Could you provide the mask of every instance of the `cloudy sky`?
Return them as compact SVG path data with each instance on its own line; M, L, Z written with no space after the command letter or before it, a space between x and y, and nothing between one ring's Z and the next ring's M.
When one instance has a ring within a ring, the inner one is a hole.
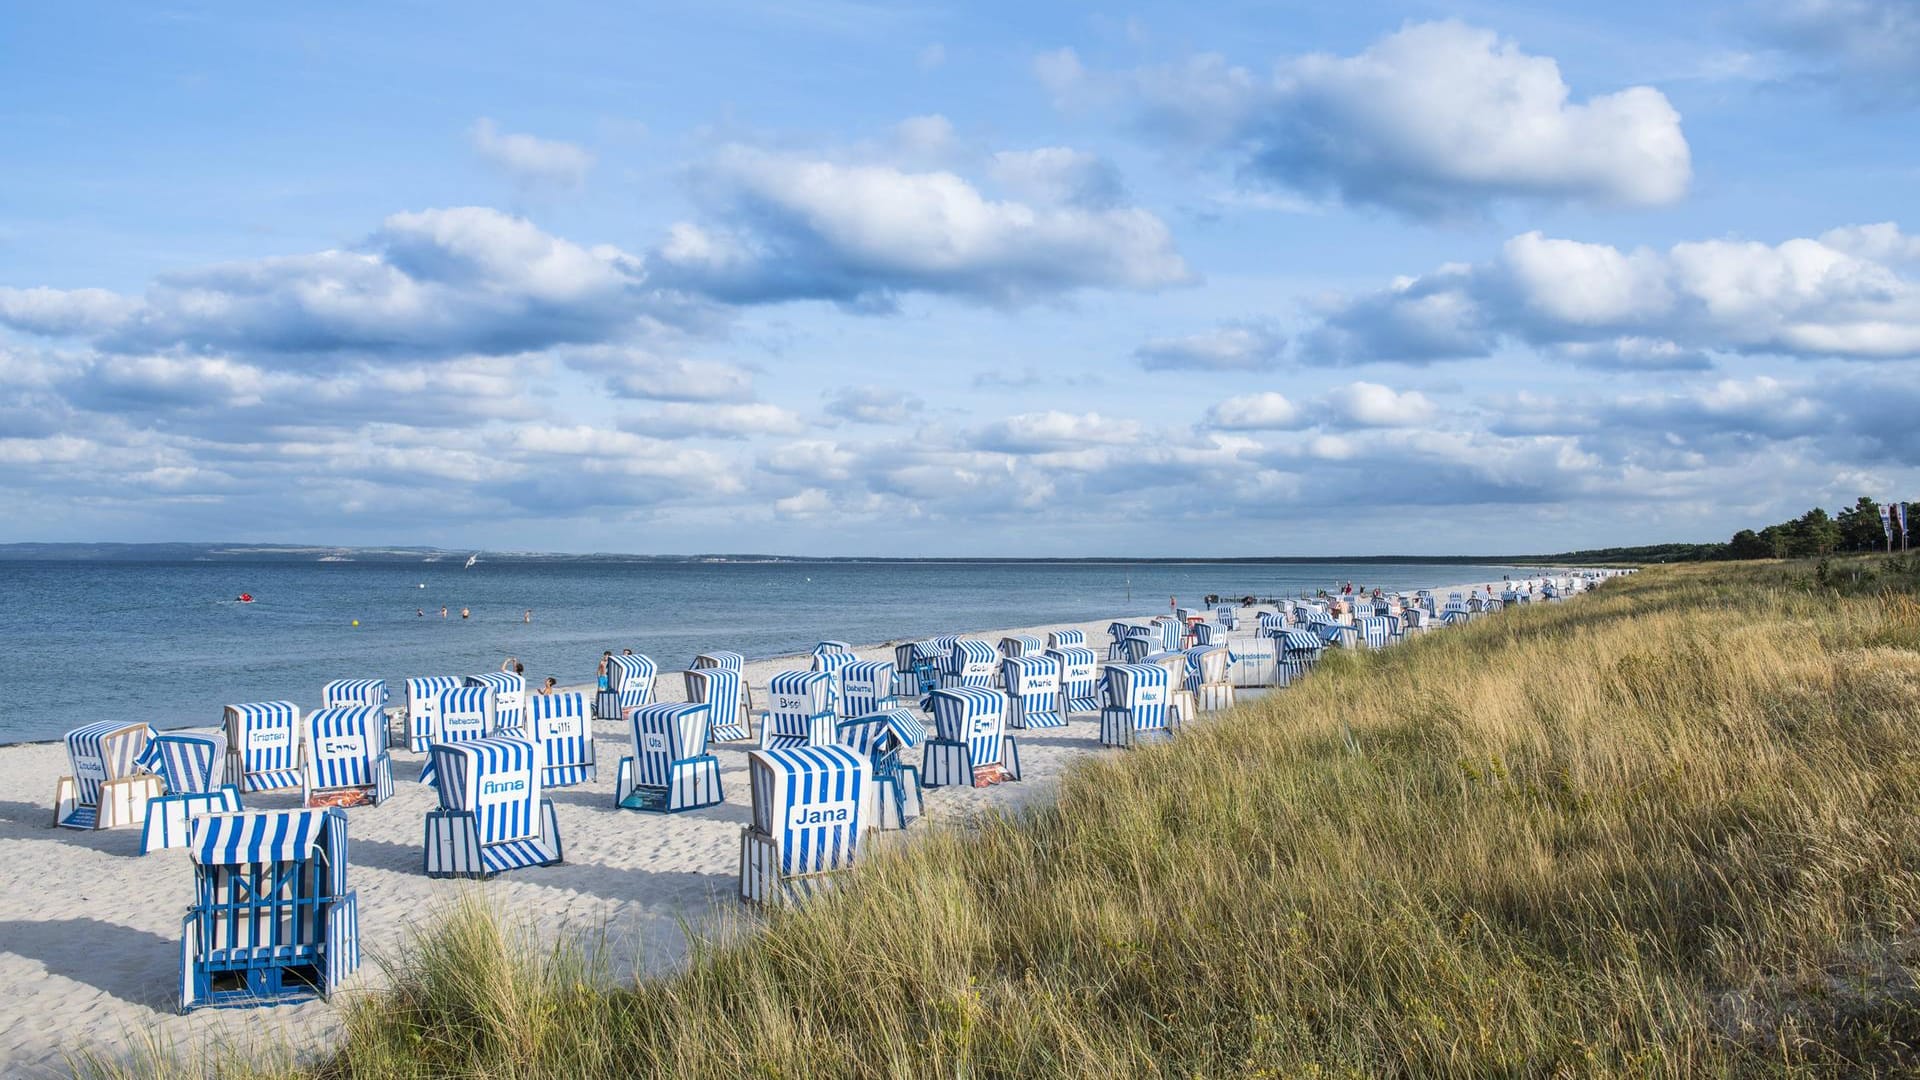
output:
M1701 3L1535 4L888 4L849 0L712 0L671 12L595 4L337 5L323 22L245 5L11 5L0 45L0 540L264 540L588 551L891 554L1179 554L1504 552L1712 537L1859 494L1920 496L1920 7L1911 0L1708 0Z

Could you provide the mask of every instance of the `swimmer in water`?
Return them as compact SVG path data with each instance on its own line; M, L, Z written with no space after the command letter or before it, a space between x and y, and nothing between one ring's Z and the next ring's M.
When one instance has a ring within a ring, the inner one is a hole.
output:
M464 621L470 617L470 612L468 608L462 607L460 614L461 617Z

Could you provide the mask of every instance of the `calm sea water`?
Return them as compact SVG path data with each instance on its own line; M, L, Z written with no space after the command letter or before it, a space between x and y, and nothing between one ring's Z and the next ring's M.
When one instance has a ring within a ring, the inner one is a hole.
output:
M634 648L674 671L702 650L733 649L753 658L803 652L823 637L864 643L1164 611L1171 595L1194 607L1204 594L1288 596L1349 580L1392 590L1497 578L1512 568L1485 565L1343 564L756 563L752 564L547 562L498 558L465 570L462 562L0 562L0 634L13 691L0 704L0 743L53 738L85 722L125 716L162 728L215 723L225 703L282 699L315 704L322 682L338 677L384 677L398 696L405 676L491 671L509 654L524 661L530 682L551 674L565 683L589 682L602 649ZM233 602L244 591L256 597L252 605Z

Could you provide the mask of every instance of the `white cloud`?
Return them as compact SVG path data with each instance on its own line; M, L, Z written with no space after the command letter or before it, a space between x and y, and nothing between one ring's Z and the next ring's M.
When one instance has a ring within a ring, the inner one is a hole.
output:
M1141 367L1148 370L1254 371L1271 369L1278 364L1286 349L1287 337L1272 328L1258 325L1228 325L1204 332L1174 337L1151 339L1136 349L1135 356Z
M121 324L138 306L132 301L108 290L89 288L62 290L43 287L19 288L0 286L0 322L28 332L48 336L92 335Z
M1747 25L1763 39L1796 58L1801 77L1839 89L1849 99L1871 106L1904 106L1920 102L1920 9L1910 0L1766 0L1755 5L1757 17Z
M722 404L699 404L674 402L623 423L623 428L656 437L675 438L690 436L709 436L727 438L743 438L751 436L799 434L807 428L806 422L792 410L766 403Z
M1329 391L1325 400L1327 408L1334 417L1349 425L1359 427L1407 427L1423 424L1433 418L1435 411L1433 403L1418 391L1399 392L1381 384L1359 381Z
M1095 154L1066 147L1047 147L1031 150L998 152L993 157L989 170L995 181L1015 196L1043 205L1076 205L1088 207L1105 207L1119 204L1125 193L1118 172L1109 162Z
M1283 395L1276 392L1262 392L1228 399L1212 407L1207 416L1207 424L1212 427L1227 430L1253 431L1258 430L1287 430L1306 426L1310 421L1301 409Z
M906 422L924 408L924 401L902 390L870 385L841 388L831 395L825 411L830 415L857 423L880 424L900 424Z
M1018 414L986 426L974 434L970 442L974 449L1013 454L1032 454L1075 449L1089 446L1126 444L1138 440L1142 434L1142 425L1136 421L1106 417L1098 413L1072 413L1056 410Z
M578 370L606 375L606 389L618 398L689 402L746 402L754 396L752 375L737 365L724 362L661 356L646 349L626 346L595 346L573 351L568 357L568 365Z
M491 119L482 117L472 126L470 136L475 153L490 165L502 171L521 184L545 184L574 188L581 187L595 160L594 155L580 146L563 141L543 139L531 135L500 132Z

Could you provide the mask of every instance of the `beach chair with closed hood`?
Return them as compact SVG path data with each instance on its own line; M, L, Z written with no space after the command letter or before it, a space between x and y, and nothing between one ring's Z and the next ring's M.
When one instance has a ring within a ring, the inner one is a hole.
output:
M138 764L163 781L165 793L149 800L142 836L141 853L187 846L190 836L191 818L212 813L230 813L243 809L238 787L224 782L226 766L226 737L220 732L167 732L152 737Z
M292 702L281 701L227 705L223 711L228 750L227 778L238 785L243 795L261 791L297 788L303 783L304 775L301 765L301 710Z
M1086 636L1083 630L1075 628L1070 628L1049 632L1045 637L1045 647L1049 652L1066 647L1080 647L1086 645Z
M1022 778L1016 740L1005 732L1009 697L1003 690L964 686L938 689L931 695L935 729L933 737L927 740L920 779L927 788L955 785L981 787Z
M1060 665L1061 712L1063 716L1098 712L1101 707L1099 694L1098 661L1096 652L1090 647L1068 645L1049 650L1047 655Z
M1203 646L1215 644L1221 636L1219 629L1212 624L1201 622L1190 625L1188 637L1191 646Z
M1238 629L1238 614L1236 608L1230 605L1218 605L1215 610L1216 621L1223 630L1233 631Z
M597 763L594 738L586 695L579 691L562 691L550 694L535 694L528 699L525 723L512 732L535 743L540 748L542 788L549 790L597 780Z
M687 702L707 706L710 741L736 742L752 740L750 708L746 699L744 678L739 670L714 667L688 669L683 672Z
M1027 634L1011 634L1001 637L998 647L999 656L1003 660L1037 654L1044 651L1044 643L1038 636Z
M1063 727L1066 723L1062 710L1061 666L1058 660L1044 653L1008 658L1001 663L1004 688L1009 697L1007 724L1009 728L1020 730Z
M1187 670L1186 687L1193 696L1197 710L1209 712L1232 708L1235 698L1235 688L1231 672L1236 657L1225 644L1209 645L1198 645L1187 650Z
M926 736L926 726L918 715L906 709L894 709L844 720L837 725L836 738L841 744L867 756L873 767L873 780L876 787L875 810L872 827L885 830L903 829L923 812L919 769L903 760L905 753L922 745Z
M1133 748L1146 738L1167 738L1173 734L1178 722L1169 706L1168 669L1158 664L1110 664L1104 670L1102 684L1104 704L1101 713L1100 742L1108 747Z
M1152 653L1144 662L1159 665L1168 672L1166 697L1176 725L1192 722L1199 715L1196 695L1189 689L1188 680L1189 671L1187 651Z
M383 804L393 793L391 759L385 746L386 722L380 707L358 705L317 709L305 718L304 734L306 750L303 761L302 804L309 808L343 808Z
M836 719L833 709L831 676L823 672L782 671L775 674L769 681L768 708L763 720L759 748L771 749L832 744Z
M162 779L145 771L140 764L155 733L145 722L99 721L70 731L63 737L72 774L57 779L53 822L60 827L91 830L142 825L148 814L150 800L165 793Z
M562 863L564 851L553 801L543 796L541 748L526 739L506 734L462 742L436 744L431 748L439 807L426 816L424 838L424 871L429 878L487 878L503 871Z
M423 785L435 785L435 759L430 749L434 745L465 743L487 737L498 729L495 690L483 685L463 685L443 690L438 708L437 730L429 746L428 753L418 780Z
M654 703L629 710L630 753L620 763L616 779L615 806L627 809L671 813L714 805L723 800L718 761L709 751L709 706L693 703Z
M376 678L351 678L333 680L323 684L321 695L321 708L332 708L364 706L383 710L389 701L389 691L385 680Z
M1188 624L1184 620L1169 616L1163 615L1154 617L1151 625L1157 647L1156 651L1165 652L1178 651L1184 647Z
M632 653L617 653L604 656L607 686L597 691L593 705L593 717L597 720L623 722L627 710L652 702L654 681L657 674L657 665L648 657Z
M348 887L347 815L340 809L300 809L203 815L192 819L188 849L194 875L194 900L183 921L180 992L181 1012L205 1006L261 1005L331 995L359 965L357 894Z
M836 642L822 642L812 654L811 670L828 676L830 710L834 712L836 718L847 715L845 704L845 671L857 661L857 656L849 650L827 647L840 644Z
M847 746L832 744L756 750L747 755L752 797L751 823L742 832L739 891L743 900L755 903L779 903L801 900L828 883L832 874L854 866L873 815L876 786L872 781L873 765L867 756Z
M852 647L848 642L836 640L822 640L816 644L811 651L813 656L829 655L839 653L852 653Z
M1383 649L1392 642L1398 621L1391 616L1362 616L1354 622L1360 643L1370 650Z
M465 682L467 687L483 687L493 691L493 731L517 728L523 720L528 683L522 673L496 671L467 676Z
M1000 657L994 647L984 639L966 638L955 638L941 680L941 688L970 687L989 689L996 684L996 667Z
M721 669L741 674L739 683L741 707L747 712L749 720L754 708L752 693L744 674L745 658L742 653L731 651L711 651L696 655L689 667L693 670ZM717 712L712 722L724 727Z
M405 695L403 719L404 737L396 743L414 752L425 753L437 733L441 697L444 691L462 686L463 681L460 676L444 675L407 678L403 683Z
M837 713L844 719L884 712L898 707L900 701L895 693L894 664L886 661L856 661L843 667L840 675L842 696Z
M927 708L927 695L939 685L940 675L944 662L944 654L936 642L929 640L901 643L895 647L896 696L918 703L922 709Z
M1116 621L1109 624L1107 632L1109 637L1108 653L1106 659L1111 662L1125 660L1125 641L1132 634L1133 624L1123 621Z
M1325 647L1325 642L1319 634L1305 627L1293 627L1281 630L1273 636L1281 675L1280 686L1287 686L1304 676L1318 660Z

